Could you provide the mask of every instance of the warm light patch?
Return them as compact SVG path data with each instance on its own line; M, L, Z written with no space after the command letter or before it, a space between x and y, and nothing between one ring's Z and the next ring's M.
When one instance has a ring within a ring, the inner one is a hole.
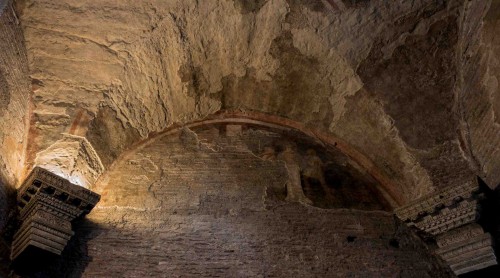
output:
M83 137L67 134L63 134L63 138L59 140L45 150L37 154L35 161L35 165L48 170L53 173L68 180L72 183L83 187L89 189L103 172L104 168L98 156L88 141Z

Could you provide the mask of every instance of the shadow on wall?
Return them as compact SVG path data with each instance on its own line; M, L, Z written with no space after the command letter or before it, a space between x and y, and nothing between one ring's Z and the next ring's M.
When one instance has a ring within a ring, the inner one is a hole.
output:
M344 208L366 210L378 210L391 211L390 205L378 190L378 183L364 171L348 157L338 151L326 147L297 132L287 131L268 130L252 126L243 126L242 137L250 150L265 160L273 160L284 161L289 170L296 168L300 177L300 186L306 199L301 201L317 207L329 209L338 208Z
M307 169L307 160L310 165L321 165L330 160L340 167L347 162L342 154L331 153L307 144L303 148L299 137L291 139L284 134L254 129L210 128L203 130L186 131L178 136L165 137L129 156L109 172L109 178L103 190L110 193L91 214L93 222L85 219L75 225L75 235L61 258L46 269L24 277L215 277L327 277L335 276L390 277L404 272L407 277L451 277L419 244L412 242L416 237L407 238L404 231L394 236L394 219L391 213L380 211L365 211L346 209L322 209L286 200L284 184L289 173L294 175L293 181L300 187L300 174L312 178L315 172ZM291 153L283 154L282 144L289 146L292 140L298 147ZM129 174L138 175L149 174L149 178L134 183ZM334 173L329 173L326 182L335 184ZM360 174L352 170L352 176L362 178ZM287 172L285 162L294 172ZM271 147L275 148L273 152L263 152ZM274 194L268 194L270 188L275 189ZM323 187L313 184L320 192Z
M338 277L358 276L367 277L391 277L390 271L401 273L400 277L453 277L445 269L441 268L435 258L429 254L418 238L405 229L398 231L394 238L391 217L382 212L371 213L309 209L298 204L288 203L269 211L249 212L239 215L221 217L210 217L209 225L200 225L199 221L183 221L207 219L202 214L178 211L175 215L169 213L160 215L152 211L148 212L147 221L163 219L167 223L192 223L187 225L181 225L181 231L175 229L175 225L156 226L149 223L139 223L144 216L143 212L129 212L110 215L108 210L96 217L105 217L111 223L123 218L125 225L101 227L86 222L75 229L82 240L72 242L63 255L64 259L53 264L48 270L25 276L22 278L140 277L330 277L340 268L343 274ZM353 219L358 219L360 227L375 228L369 233L345 229ZM101 230L89 233L89 229ZM94 258L89 257L87 247ZM367 265L356 265L364 261ZM379 266L380 276L376 274ZM268 250L261 253L256 250Z
M11 237L13 229L12 227L13 223L10 219L14 219L15 216L13 208L15 203L16 193L11 187L7 186L5 182L2 181L2 177L0 177L0 277L7 277L7 273L9 272L9 265L10 247Z
M59 277L72 278L78 278L83 277L84 270L92 259L88 254L87 242L100 234L104 229L104 228L88 219L84 218L76 221L73 225L75 234L68 243L61 256L57 256L50 254L46 254L47 256L45 262L37 265L35 260L30 261L30 263L22 263L18 266L14 265L12 267L17 275L24 278L55 278Z

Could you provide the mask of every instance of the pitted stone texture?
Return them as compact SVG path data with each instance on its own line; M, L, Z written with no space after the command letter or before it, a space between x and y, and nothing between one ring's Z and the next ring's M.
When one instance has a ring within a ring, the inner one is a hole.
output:
M461 19L462 29L460 35L461 43L459 61L461 66L459 84L459 96L463 110L463 124L466 128L462 135L464 143L469 147L464 149L471 155L471 163L490 188L494 188L500 184L500 135L500 89L499 85L500 75L500 42L497 35L500 30L500 3L496 1L480 1L476 2L467 2Z
M61 273L69 277L78 274L84 277L260 277L338 277L354 276L377 277L452 277L447 271L440 268L424 249L413 244L414 239L401 240L400 246L389 243L396 230L393 216L388 212L339 209L323 209L284 201L285 184L287 172L283 161L262 160L247 148L251 144L258 148L258 142L266 143L265 133L242 131L247 136L256 136L259 140L237 136L225 137L225 128L209 128L195 131L196 141L192 131L186 131L161 138L129 155L113 167L98 185L103 199L88 217L89 222L80 227L81 242L66 254L65 260L45 273ZM274 140L271 134L267 140Z
M423 180L410 187L412 200L438 189L458 183L462 180L470 178L473 174L458 142L457 130L459 125L458 108L454 103L455 95L454 91L456 70L455 53L457 46L458 27L457 22L458 12L444 12L457 3L450 1L447 5L436 2L428 7L427 16L416 23L419 13L412 14L399 18L394 27L402 33L394 33L398 40L392 44L385 42L383 37L375 44L366 60L359 68L358 72L365 83L366 94L371 98L380 100L383 105L383 110L387 113L393 132L397 132L404 147L409 150L410 155L425 171L430 180ZM413 171L420 172L417 166Z
M7 1L4 12L0 14L0 55L0 171L0 191L3 191L5 186L15 187L18 180L21 176L24 165L24 154L27 138L29 97L30 89L28 67L23 31L9 1ZM0 231L2 227L3 208L0 208ZM0 197L0 207L7 202Z
M11 99L10 92L11 94L10 89L5 77L4 74L0 68L0 117L2 117L5 113L10 103L10 97Z
M462 2L458 0L446 2L423 0L405 0L389 6L385 1L314 1L282 0L254 1L78 1L70 0L60 1L36 0L20 2L19 8L30 52L31 75L37 80L32 129L37 136L32 140L29 160L34 160L35 154L53 144L61 132L68 132L78 120L79 108L94 117L87 134L93 144L100 140L101 146L95 146L105 165L111 164L116 156L133 143L173 125L191 122L224 109L251 110L285 117L328 132L348 142L365 155L398 186L393 189L405 203L429 192L446 180L437 176L447 169L434 170L434 162L441 162L442 144L457 140L455 132L458 121L453 112L453 78L457 72L453 60L457 38L457 18ZM392 65L384 76L398 74L401 86L378 85L381 78L368 73L386 64ZM462 169L464 164L460 148L452 148L453 155L460 158L456 168ZM411 84L421 84L421 89L407 88ZM46 14L54 15L59 21L50 20ZM401 66L406 60L415 66ZM436 76L441 74L444 81L439 83Z
M30 87L27 57L22 29L11 6L11 1L2 0L0 5L3 9L0 13L0 235L2 233L7 221L10 210L15 204L14 189L22 175L24 164L24 154L27 143L29 100ZM7 254L9 253L8 244L1 238L0 243L0 276L7 276L8 270Z

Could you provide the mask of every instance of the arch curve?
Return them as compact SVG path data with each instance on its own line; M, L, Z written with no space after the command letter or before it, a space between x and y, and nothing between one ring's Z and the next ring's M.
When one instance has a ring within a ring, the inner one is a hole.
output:
M404 204L405 200L399 189L393 181L365 155L347 142L329 133L323 131L319 129L311 128L300 122L274 115L257 112L228 110L221 111L206 118L181 125L174 125L165 129L161 132L152 134L146 139L134 143L115 160L97 182L96 188L99 190L99 183L106 179L106 174L116 168L117 163L149 145L166 136L177 133L184 128L195 128L204 126L226 124L249 125L281 131L289 131L298 132L304 135L328 149L335 150L343 154L372 177L377 183L377 189L393 209Z

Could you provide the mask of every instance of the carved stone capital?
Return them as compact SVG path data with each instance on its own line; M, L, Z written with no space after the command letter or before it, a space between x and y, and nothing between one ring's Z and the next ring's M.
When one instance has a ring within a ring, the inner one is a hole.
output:
M459 186L449 187L425 196L407 205L395 210L396 216L408 225L420 231L424 237L432 238L436 241L438 248L436 252L450 267L458 275L497 264L496 258L492 246L492 239L490 233L485 233L481 226L476 223L480 216L480 201L483 197L477 182L470 181Z
M497 264L496 259L492 245L492 236L488 233L484 233L483 229L478 224L470 224L451 231L442 235L436 239L439 246L440 246L436 253L447 262L451 269L458 275Z
M17 201L19 213L19 219L22 223L14 238L12 245L11 259L14 260L21 256L26 250L36 248L57 255L61 254L70 238L74 234L71 227L71 222L75 219L84 215L90 212L100 199L99 195L80 186L71 183L67 180L60 177L40 167L34 168L18 191Z

